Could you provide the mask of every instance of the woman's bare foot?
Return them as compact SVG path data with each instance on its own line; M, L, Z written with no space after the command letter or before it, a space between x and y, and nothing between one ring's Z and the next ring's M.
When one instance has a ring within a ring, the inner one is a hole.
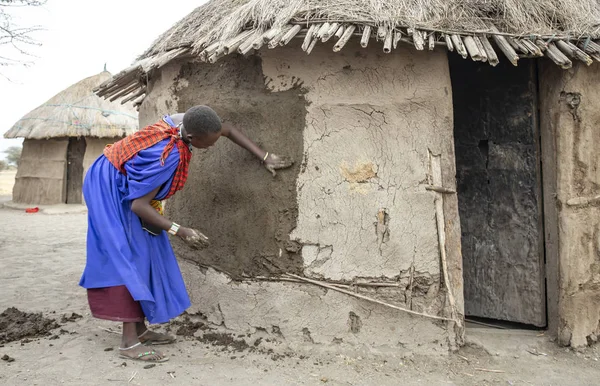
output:
M167 334L151 331L153 330L145 329L147 330L137 337L141 343L147 345L158 345L174 343L177 339Z
M139 342L131 347L119 348L119 353L122 358L137 360L147 362L164 362L168 360L168 359L164 354L159 351L154 350L150 350Z

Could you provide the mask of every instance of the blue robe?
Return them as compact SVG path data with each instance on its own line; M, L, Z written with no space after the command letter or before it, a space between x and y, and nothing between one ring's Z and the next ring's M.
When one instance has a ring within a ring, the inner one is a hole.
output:
M163 231L159 236L154 236L143 230L140 219L131 209L132 201L160 187L155 199L162 200L168 193L180 158L178 149L175 145L162 166L159 159L169 139L165 139L153 146L141 151L124 165L126 176L118 171L103 154L89 168L84 181L83 191L88 211L87 261L80 283L82 287L89 289L125 285L134 299L139 302L149 323L164 323L179 315L191 305L180 270L170 243L168 234Z

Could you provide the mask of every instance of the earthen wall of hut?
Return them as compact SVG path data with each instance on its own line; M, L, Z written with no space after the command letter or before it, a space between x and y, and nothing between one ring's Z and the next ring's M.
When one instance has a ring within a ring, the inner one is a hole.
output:
M578 63L570 70L563 70L547 60L541 63L540 82L541 121L546 229L546 249L548 270L550 329L558 332L558 337L561 344L579 347L597 341L600 334L600 153L597 148L600 141L600 88L600 66L594 65L587 67ZM557 325L553 327L552 314L556 315Z
M13 190L13 199L14 203L45 205L64 203L65 199L66 167L66 158L68 143L68 138L41 140L25 139Z
M364 49L352 42L340 53L333 53L331 44L318 45L309 57L296 45L261 52L259 57L229 57L214 65L182 61L171 63L153 76L148 96L140 108L140 126L148 125L166 113L182 112L196 104L207 104L267 150L295 158L295 166L272 177L253 156L225 139L208 151L195 151L186 188L166 203L169 217L185 226L197 227L211 239L212 245L207 251L193 252L174 242L195 310L205 315L210 321L235 331L248 332L259 329L278 335L290 343L344 343L392 346L418 352L446 352L462 339L462 330L455 325L412 315L311 284L271 281L286 272L324 281L342 283L383 283L390 286L357 286L356 293L428 314L450 316L448 297L444 285L437 220L443 223L444 245L451 288L459 318L463 307L459 225L456 195L443 195L425 189L430 184L455 190L455 173L451 86L446 54L442 51L421 53L404 46L387 55L378 47Z

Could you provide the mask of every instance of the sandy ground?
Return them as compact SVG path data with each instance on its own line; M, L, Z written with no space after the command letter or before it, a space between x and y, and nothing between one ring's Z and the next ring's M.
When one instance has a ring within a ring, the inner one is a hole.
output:
M62 334L35 339L30 343L12 342L0 347L0 358L4 355L14 358L13 362L0 361L0 385L310 385L600 385L600 352L596 346L579 352L558 347L540 332L468 328L469 344L458 353L445 357L401 356L395 350L377 351L344 347L329 347L309 346L291 354L283 342L261 343L253 350L255 337L246 337L251 349L205 344L192 336L179 338L179 342L163 348L171 357L169 362L145 369L143 363L127 361L117 357L119 336L99 328L118 328L115 324L92 319L89 315L84 291L77 285L84 263L86 216L82 214L26 214L22 211L0 209L0 312L11 306L27 312L43 312L46 317L57 318L62 314L76 312L84 317L64 325Z
M12 191L15 181L16 174L16 170L5 170L0 172L0 196L8 196L12 195Z

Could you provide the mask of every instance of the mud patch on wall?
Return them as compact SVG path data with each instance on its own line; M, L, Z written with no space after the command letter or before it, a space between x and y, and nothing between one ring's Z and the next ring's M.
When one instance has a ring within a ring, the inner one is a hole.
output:
M294 248L288 236L296 225L298 210L296 198L296 181L303 152L303 130L305 125L306 103L301 91L296 89L275 93L266 91L260 57L244 58L230 57L216 65L189 63L183 65L175 82L188 87L179 87L176 96L180 113L196 104L206 104L216 110L223 120L239 128L262 148L273 153L292 157L295 161L295 167L279 172L274 179L254 156L226 139L222 139L212 148L206 151L195 150L186 187L167 204L168 215L183 225L199 229L210 238L211 246L203 252L191 251L180 243L175 242L174 247L178 256L227 273L236 278L287 272L301 273L302 261L299 248Z

